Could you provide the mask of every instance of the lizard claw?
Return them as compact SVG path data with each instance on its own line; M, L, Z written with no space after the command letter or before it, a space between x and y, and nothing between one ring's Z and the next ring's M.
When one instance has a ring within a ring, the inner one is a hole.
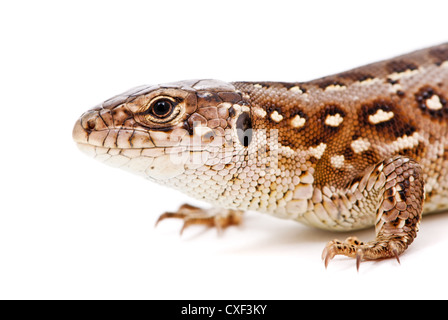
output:
M362 249L358 249L357 251L356 258L356 266L358 273L359 271L360 263L361 263L363 256L363 254Z

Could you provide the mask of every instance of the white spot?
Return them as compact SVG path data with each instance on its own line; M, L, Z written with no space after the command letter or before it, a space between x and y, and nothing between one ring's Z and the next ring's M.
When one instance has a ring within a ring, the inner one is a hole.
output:
M249 107L245 105L233 104L233 107L235 111L248 112L250 112L250 108Z
M309 153L313 156L318 159L320 159L324 153L326 149L327 145L323 143L321 143L316 147L310 147L309 149Z
M434 110L438 110L442 109L443 106L438 95L433 95L431 98L426 100L426 105L429 109Z
M301 117L298 115L297 115L292 119L291 120L291 125L295 128L303 127L305 125L306 121L306 119Z
M294 86L289 89L289 90L293 92L302 93L303 93L303 92L299 86Z
M338 113L334 114L336 115L329 115L326 117L325 124L329 126L336 127L338 127L343 121L343 117Z
M419 144L419 140L420 136L416 131L413 135L409 136L405 135L401 137L394 141L390 144L392 152L396 152L405 149L410 149L415 147Z
M325 91L341 91L346 89L347 87L343 85L335 84L334 84L327 86L325 89Z
M446 61L444 61L440 66L443 68L448 68L448 60Z
M384 110L380 109L378 109L376 113L374 115L370 115L368 118L369 122L373 124L377 124L383 122L389 121L390 120L394 117L394 113L392 112L385 112Z
M371 145L367 138L357 138L359 139L355 140L351 143L351 147L354 152L356 153L360 153L366 151L370 148Z
M395 72L389 75L388 78L394 81L404 78L407 78L419 73L421 71L420 69L416 69L412 70L410 69L408 69L402 72Z
M262 85L258 84L254 84L254 87L257 88L262 88Z
M332 156L330 160L331 164L334 168L339 168L343 167L345 160L344 156L342 155L335 155L337 156Z
M273 112L272 112L270 116L272 120L276 122L280 122L283 118L283 116L276 111L275 111Z
M288 146L284 146L280 144L280 154L285 155L288 157L293 157L295 152L292 148Z
M267 113L266 112L264 109L257 107L254 108L254 113L259 116L263 118L265 117Z
M358 82L360 86L361 85L371 85L381 81L381 79L377 78L368 78L366 79Z

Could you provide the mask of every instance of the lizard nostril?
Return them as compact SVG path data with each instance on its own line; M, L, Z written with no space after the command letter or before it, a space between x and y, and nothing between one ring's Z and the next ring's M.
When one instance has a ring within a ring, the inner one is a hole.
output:
M81 116L81 123L83 128L87 131L91 131L95 130L97 124L98 116L98 112L97 112L92 110L85 113Z
M96 119L90 118L86 123L86 129L89 130L94 130L96 125Z

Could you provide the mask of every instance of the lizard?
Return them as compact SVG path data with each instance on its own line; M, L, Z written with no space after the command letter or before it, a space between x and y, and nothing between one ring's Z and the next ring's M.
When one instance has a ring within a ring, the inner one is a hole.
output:
M330 240L321 254L326 267L337 254L355 258L357 269L362 261L399 257L416 238L422 214L447 210L448 204L448 47L446 43L307 82L227 82L216 80L187 80L165 84L140 86L113 97L84 113L74 124L73 137L80 150L104 163L130 171L157 183L174 188L213 205L212 209L203 209L185 204L176 211L163 213L157 222L167 218L182 218L184 222L181 232L189 225L202 224L222 228L240 223L244 211L251 210L329 230L345 231L375 227L375 238L365 243L352 236L343 241Z

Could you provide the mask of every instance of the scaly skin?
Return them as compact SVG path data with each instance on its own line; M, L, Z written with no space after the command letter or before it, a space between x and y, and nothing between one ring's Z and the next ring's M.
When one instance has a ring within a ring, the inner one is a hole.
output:
M344 231L376 226L376 239L365 243L351 237L344 242L336 240L329 242L323 253L325 264L337 254L357 257L358 266L361 260L398 257L416 237L422 213L440 211L448 207L448 43L324 78L304 83L250 82L227 83L215 80L193 80L162 85L138 87L106 101L97 107L83 114L74 126L73 137L83 151L108 164L129 170L158 183L171 186L223 209L218 220L202 209L184 206L178 212L164 215L186 218L186 225L196 223L228 225L238 223L241 211L253 210L327 229ZM195 221L188 220L192 213Z

